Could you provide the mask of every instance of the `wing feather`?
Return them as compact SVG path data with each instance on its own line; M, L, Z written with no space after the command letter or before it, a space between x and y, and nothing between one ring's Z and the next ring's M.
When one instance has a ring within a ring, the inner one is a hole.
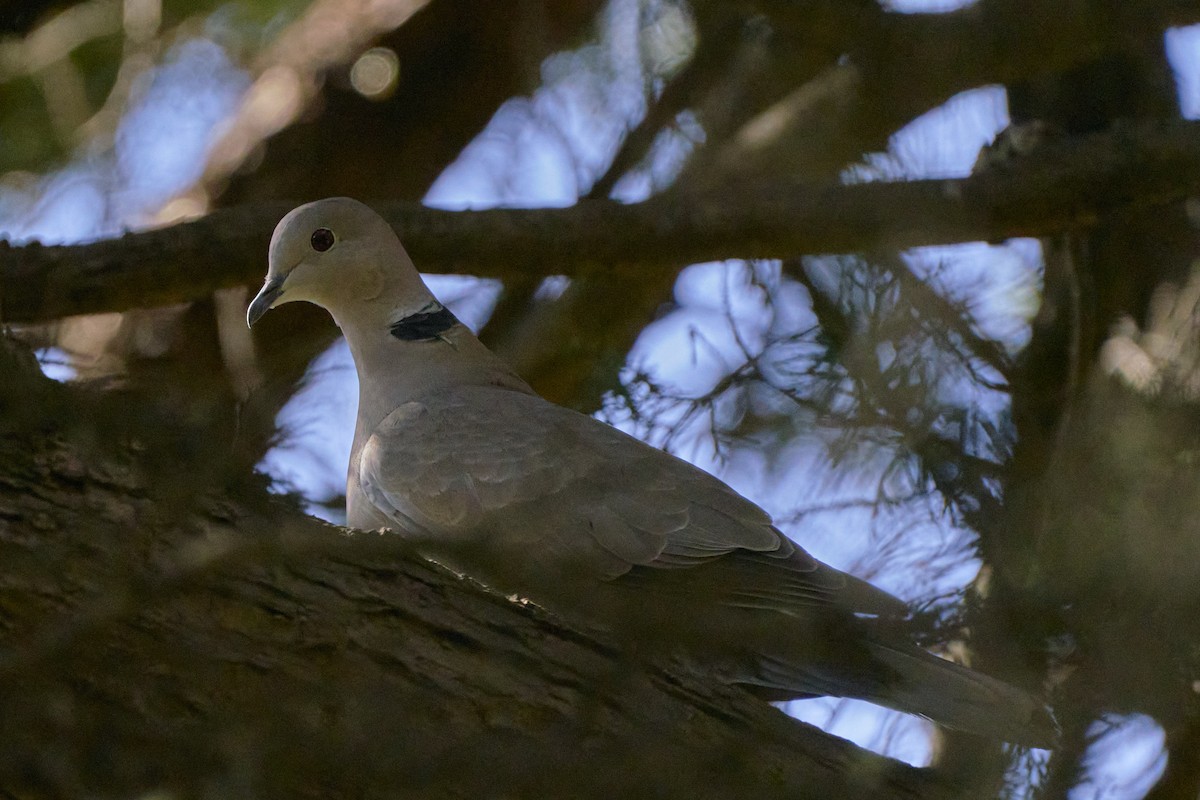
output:
M719 601L730 606L786 608L838 604L868 613L894 612L899 601L816 561L775 529L767 513L712 476L596 420L549 403L536 396L495 387L458 387L397 408L368 439L359 457L359 482L371 503L411 535L433 542L472 545L524 561L525 568L552 575L570 568L602 579L654 580L653 576L697 570L722 578L712 583L723 593Z

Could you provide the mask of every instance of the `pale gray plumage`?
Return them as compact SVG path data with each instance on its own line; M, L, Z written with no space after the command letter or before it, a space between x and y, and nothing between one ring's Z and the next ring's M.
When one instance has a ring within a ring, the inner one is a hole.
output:
M426 288L392 229L368 207L345 197L304 205L283 218L272 237L267 282L247 313L251 324L276 304L303 299L326 307L346 336L360 380L360 405L347 481L348 524L357 528L395 530L426 554L507 592L514 592L667 650L684 652L716 678L753 687L769 698L827 694L864 698L962 729L1031 744L1047 744L1051 724L1041 704L1021 690L937 658L909 644L897 631L904 604L867 583L821 564L778 532L765 512L693 466L592 419L544 401L443 308Z

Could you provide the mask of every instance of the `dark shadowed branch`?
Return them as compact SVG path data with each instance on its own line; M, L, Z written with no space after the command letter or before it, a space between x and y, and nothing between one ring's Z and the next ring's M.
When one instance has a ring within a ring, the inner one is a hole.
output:
M986 0L953 13L921 14L885 13L874 3L797 3L786 0L754 0L752 4L769 16L775 27L812 37L814 29L840 45L872 73L903 82L911 93L911 82L940 83L960 91L979 84L1017 81L1076 67L1110 53L1128 49L1138 41L1131 32L1192 24L1200 20L1200 10L1192 0L1136 0L1120 3L1091 3L1049 4L1035 0Z
M1087 227L1128 206L1151 206L1178 200L1200 189L1200 123L1146 123L1047 146L1020 162L961 179L865 184L819 188L790 184L745 186L736 203L709 196L667 195L630 207L606 201L584 202L566 209L502 209L453 213L409 204L383 203L378 206L399 231L418 266L431 272L462 272L499 278L519 274L580 276L615 263L637 264L643 270L675 269L685 263L733 257L783 257L806 253L861 251L1018 236L1038 236ZM70 247L12 246L0 250L0 301L5 322L34 322L75 314L158 305L199 297L219 287L257 283L265 272L266 244L274 224L288 209L288 204L266 204L219 211L197 221L101 242Z
M669 668L639 661L537 608L496 595L411 555L398 537L347 533L305 517L291 503L271 500L260 477L218 469L223 449L202 431L184 431L131 396L116 400L42 380L29 356L13 349L0 354L0 450L5 468L0 487L0 609L0 794L33 798L70 796L119 797L164 790L176 796L347 797L534 796L575 797L950 797L953 792L932 774L877 757L801 724L738 690L711 686Z

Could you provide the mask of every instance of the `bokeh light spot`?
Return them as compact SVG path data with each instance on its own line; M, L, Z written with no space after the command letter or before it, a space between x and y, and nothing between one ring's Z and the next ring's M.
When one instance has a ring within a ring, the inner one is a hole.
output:
M397 54L389 48L377 47L368 50L360 56L351 68L350 78L353 88L365 97L374 100L385 100L395 89L399 75L399 60Z

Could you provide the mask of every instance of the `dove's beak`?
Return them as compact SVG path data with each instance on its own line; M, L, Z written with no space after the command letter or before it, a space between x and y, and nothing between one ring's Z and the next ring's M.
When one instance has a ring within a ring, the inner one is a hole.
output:
M248 327L252 327L266 312L272 308L284 291L283 285L284 281L283 277L278 277L267 281L249 306L247 312L247 321Z

